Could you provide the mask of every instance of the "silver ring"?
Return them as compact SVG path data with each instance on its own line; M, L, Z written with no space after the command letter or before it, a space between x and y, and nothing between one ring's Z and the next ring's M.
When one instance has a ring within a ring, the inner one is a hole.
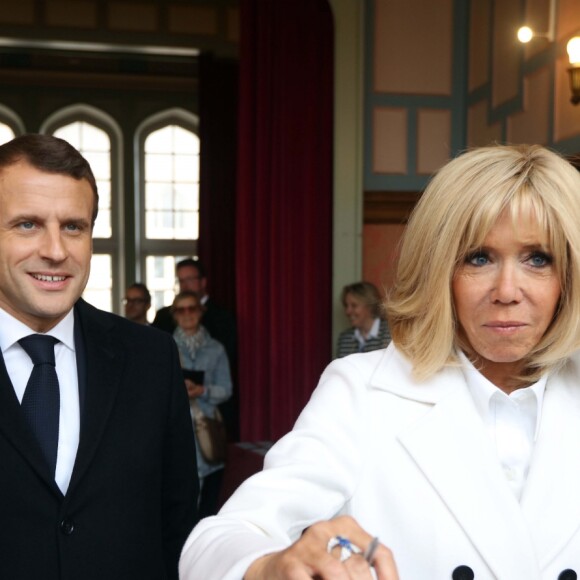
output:
M372 566L373 564L375 554L379 545L379 541L378 537L374 537L368 546L364 553L364 557L368 564Z
M355 545L350 542L347 538L340 536L333 536L329 541L327 545L327 552L331 553L334 548L340 547L340 562L344 562L350 558L352 554L359 554L363 551Z

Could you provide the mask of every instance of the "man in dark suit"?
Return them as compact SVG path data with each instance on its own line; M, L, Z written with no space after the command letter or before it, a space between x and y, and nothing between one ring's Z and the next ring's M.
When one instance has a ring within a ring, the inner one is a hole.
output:
M193 436L187 399L174 342L169 336L96 309L80 299L88 278L92 249L92 230L97 211L98 197L94 177L86 160L65 141L49 136L27 135L0 146L0 419L0 513L3 519L0 534L0 578L9 580L177 580L177 562L184 541L195 522L198 487ZM50 354L39 354L48 342Z
M176 275L180 292L187 291L193 291L199 296L203 307L202 325L207 329L210 335L224 346L229 362L234 384L233 395L229 400L219 406L225 421L229 438L235 441L239 440L239 425L238 392L236 387L237 363L237 340L235 319L232 313L216 304L207 293L208 282L205 270L199 260L191 258L187 258L176 263ZM176 323L173 317L170 306L158 310L152 325L172 334L176 327Z

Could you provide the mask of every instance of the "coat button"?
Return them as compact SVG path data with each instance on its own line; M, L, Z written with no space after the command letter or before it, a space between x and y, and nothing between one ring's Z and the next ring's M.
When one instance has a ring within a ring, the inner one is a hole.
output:
M559 574L558 579L559 580L577 580L577 574L574 570L570 569L565 569Z
M451 576L452 580L474 580L474 573L472 569L468 566L464 565L460 565L454 569Z
M60 524L60 528L61 532L65 535L70 535L73 533L74 529L74 522L71 520L66 518L62 520Z

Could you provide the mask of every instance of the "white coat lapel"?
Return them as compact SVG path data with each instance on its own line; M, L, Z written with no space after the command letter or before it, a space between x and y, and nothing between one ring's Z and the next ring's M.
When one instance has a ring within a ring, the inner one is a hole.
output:
M400 436L400 440L418 466L446 504L484 559L496 577L514 580L535 580L540 578L539 569L529 531L519 504L506 483L486 432L465 384L456 370L445 373L455 387L441 398L420 423Z
M567 368L557 376L549 379L546 388L539 434L536 443L529 474L522 498L522 507L525 517L529 520L541 566L546 567L567 544L580 527L580 387L578 370L574 364L569 364Z

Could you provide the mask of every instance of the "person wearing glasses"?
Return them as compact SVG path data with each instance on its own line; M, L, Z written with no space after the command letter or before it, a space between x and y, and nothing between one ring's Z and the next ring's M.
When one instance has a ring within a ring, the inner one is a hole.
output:
M179 351L182 368L186 371L196 371L187 378L187 373L183 374L191 407L195 404L200 408L204 415L211 418L215 417L217 405L229 399L232 394L232 384L227 354L222 344L213 338L202 324L203 308L198 294L192 291L182 291L175 297L172 307L172 312L177 326L173 333ZM199 518L217 513L220 490L225 466L223 462L211 463L204 458L197 441L198 472L201 488L199 504ZM192 420L194 415L192 408Z
M204 266L199 260L192 258L186 258L176 263L176 278L179 288L179 292L190 291L194 292L199 296L203 310L203 325L211 334L218 341L225 347L229 360L230 366L234 367L236 363L236 326L233 314L219 305L208 294L208 280ZM171 311L171 306L166 306L158 310L152 323L153 326L170 333L174 331L176 324L175 319Z
M234 314L214 301L209 294L209 283L204 265L197 258L186 258L176 263L176 278L179 288L179 292L192 291L198 295L202 308L202 324L212 337L223 345L227 354L231 373L233 378L232 396L224 403L219 406L227 427L229 440L239 441L239 399L235 379L237 372L237 336L236 323ZM172 334L177 324L171 310L171 306L166 306L158 310L151 325Z
M127 288L125 297L123 300L125 311L125 318L130 320L139 324L148 325L147 313L151 305L151 295L146 285L145 284L136 282L132 284Z

